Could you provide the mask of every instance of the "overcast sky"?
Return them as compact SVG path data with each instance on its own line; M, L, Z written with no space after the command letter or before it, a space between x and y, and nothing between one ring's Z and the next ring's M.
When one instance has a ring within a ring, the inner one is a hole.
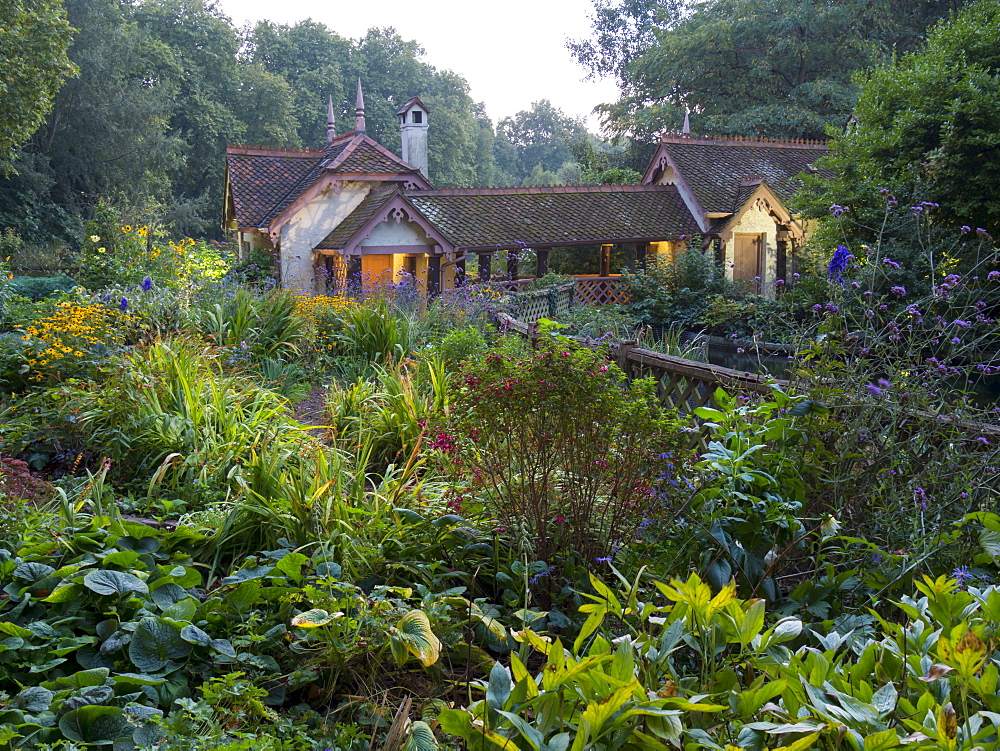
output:
M289 25L308 18L323 23L342 36L359 38L371 27L395 27L403 38L417 40L426 51L425 61L440 69L450 69L468 80L474 100L484 102L487 113L495 120L528 108L533 101L546 98L568 115L585 117L592 131L597 131L597 118L589 114L595 105L617 99L617 88L612 80L584 81L585 70L573 60L565 45L566 39L589 37L592 0L506 0L502 2L477 2L470 0L272 0L219 0L219 4L238 26L263 19Z

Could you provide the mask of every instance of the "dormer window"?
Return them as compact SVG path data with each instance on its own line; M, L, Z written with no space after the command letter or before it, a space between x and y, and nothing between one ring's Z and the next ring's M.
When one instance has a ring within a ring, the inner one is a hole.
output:
M414 109L412 112L412 121L414 124L418 124L422 123L423 112L419 110Z

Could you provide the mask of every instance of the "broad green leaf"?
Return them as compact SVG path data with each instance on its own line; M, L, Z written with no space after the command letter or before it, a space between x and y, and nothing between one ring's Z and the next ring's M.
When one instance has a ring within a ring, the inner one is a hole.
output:
M300 582L302 578L301 568L309 562L308 557L300 553L294 552L282 557L276 564L275 568L286 575L296 583Z
M415 721L410 724L409 735L403 747L403 751L435 751L438 747L432 730L424 721Z
M40 686L34 686L25 689L15 696L10 705L11 707L24 709L28 713L35 714L48 710L51 704L54 695L52 691Z
M511 678L502 664L496 661L490 672L486 694L486 700L492 709L500 709L506 704L511 692Z
M294 616L291 620L291 625L295 627L304 628L315 628L320 627L329 623L337 617L343 615L343 613L331 613L322 609L312 609Z
M473 732L472 717L467 711L460 709L446 709L439 714L437 718L441 728L444 732L468 740Z
M111 745L120 734L126 725L127 719L125 712L117 707L98 705L88 705L73 710L64 715L59 722L59 728L68 739L94 745Z
M15 637L19 637L23 639L30 639L33 635L32 631L12 623L6 622L0 622L0 633Z
M190 643L202 646L211 646L212 638L205 631L193 625L187 625L182 628L180 632L181 638Z
M37 562L26 562L18 565L13 572L13 577L30 582L34 582L47 577L54 573L56 569L51 566Z
M763 599L757 599L745 612L744 618L740 625L740 642L745 648L758 635L763 627L765 614L765 603Z
M820 735L818 731L797 740L783 748L793 751L808 751L815 748L815 742L819 739Z
M534 751L545 751L546 745L541 732L515 713L499 710L499 714L506 718L529 744Z
M92 591L101 595L117 595L121 596L132 593L147 594L149 590L146 584L137 577L129 573L110 570L94 570L87 573L84 579L84 585Z
M178 601L187 597L191 594L178 584L172 582L168 582L152 589L151 595L153 600L162 612Z
M895 730L891 729L885 731L877 732L864 738L863 751L886 751L898 748L902 745Z
M432 630L428 617L422 610L412 610L401 618L396 627L390 629L390 638L405 646L407 651L415 657L426 667L435 663L439 657L441 649L441 643Z
M192 645L182 639L179 627L159 618L146 617L142 619L136 629L129 647L129 657L133 664L143 673L152 673L164 668L170 661L184 658L192 651Z
M76 583L68 583L60 586L53 590L51 594L42 601L54 604L68 602L76 599L83 590L83 587Z

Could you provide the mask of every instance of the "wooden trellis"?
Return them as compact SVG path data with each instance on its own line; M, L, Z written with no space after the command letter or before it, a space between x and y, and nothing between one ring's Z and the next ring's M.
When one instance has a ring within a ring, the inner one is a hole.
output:
M620 277L577 277L576 295L575 300L580 303L603 306L625 304L631 301L629 291Z

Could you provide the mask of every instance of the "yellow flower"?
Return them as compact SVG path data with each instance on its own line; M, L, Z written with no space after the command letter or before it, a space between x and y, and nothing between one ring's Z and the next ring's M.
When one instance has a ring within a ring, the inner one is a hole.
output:
M96 243L100 241L100 237L96 235L91 235L90 238L91 242L96 244Z

